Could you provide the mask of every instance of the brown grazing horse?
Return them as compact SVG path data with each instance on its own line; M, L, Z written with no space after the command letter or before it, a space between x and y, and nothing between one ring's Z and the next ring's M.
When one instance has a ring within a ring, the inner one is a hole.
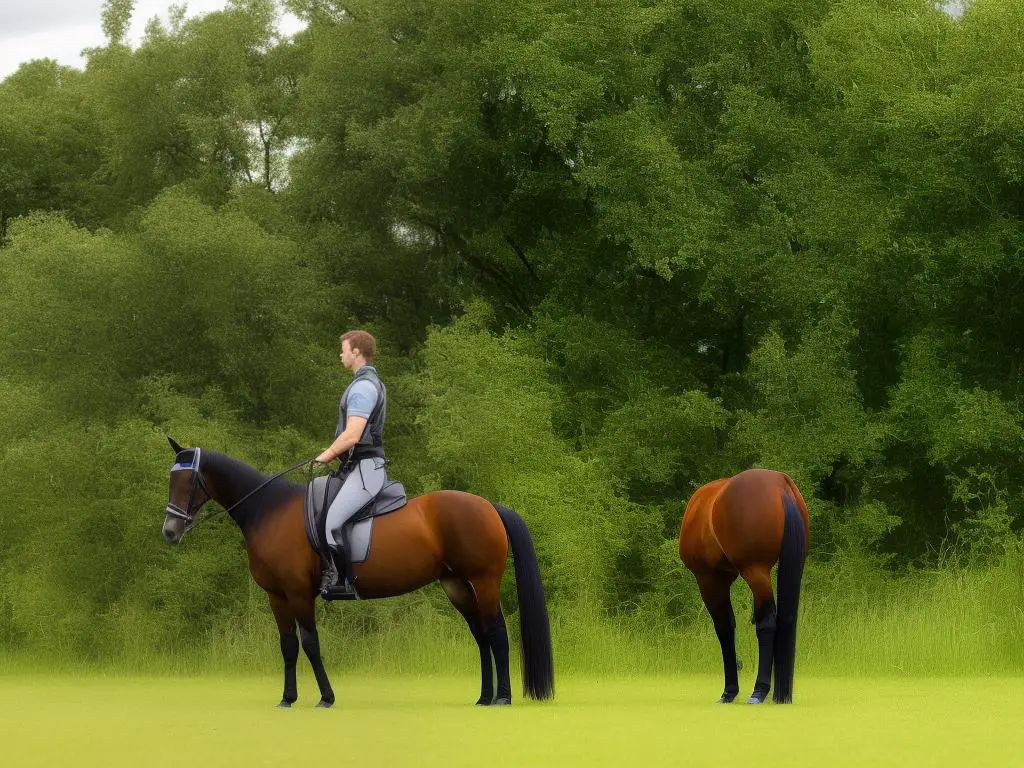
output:
M524 522L516 512L465 492L439 491L412 498L404 508L375 519L371 551L366 561L353 567L359 592L365 599L398 596L439 580L451 602L466 620L480 652L482 679L479 705L511 704L508 636L498 594L510 547L513 553L519 604L524 693L533 699L553 698L554 678L548 614L532 539ZM267 593L278 628L284 665L284 691L280 706L289 707L297 700L296 667L300 642L313 668L322 698L317 706L330 707L336 700L321 659L314 607L321 575L321 561L306 538L303 510L305 487L277 478L269 478L234 458L197 448L186 449L169 439L176 458L169 477L170 495L163 527L164 539L174 546L197 521L198 510L211 498L226 509L242 530L252 579ZM496 668L497 688L492 677Z
M759 657L757 679L749 703L761 704L769 694L774 661L776 703L791 703L796 644L796 628L800 586L809 537L808 512L802 496L790 477L778 471L754 469L701 486L689 500L682 520L679 544L680 558L696 578L705 605L713 622L721 646L726 684L719 702L730 703L739 691L735 645L735 620L729 590L738 575L751 587L754 599L753 621L758 639ZM773 596L771 569L778 562L778 606Z

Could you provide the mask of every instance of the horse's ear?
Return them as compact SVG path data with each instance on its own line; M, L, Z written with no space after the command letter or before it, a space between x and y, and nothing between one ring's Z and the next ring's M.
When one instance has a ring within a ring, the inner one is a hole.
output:
M176 456L184 449L172 438L168 435L167 439L170 445Z

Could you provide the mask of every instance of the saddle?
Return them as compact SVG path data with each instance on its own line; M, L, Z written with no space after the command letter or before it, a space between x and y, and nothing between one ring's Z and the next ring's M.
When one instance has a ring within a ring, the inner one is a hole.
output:
M407 504L407 495L401 482L388 479L376 496L345 523L341 531L342 540L352 564L366 562L371 544L373 520L377 517L399 510ZM308 540L313 549L322 556L329 556L325 528L327 511L340 490L349 473L345 472L316 478L308 484L304 500L305 527Z

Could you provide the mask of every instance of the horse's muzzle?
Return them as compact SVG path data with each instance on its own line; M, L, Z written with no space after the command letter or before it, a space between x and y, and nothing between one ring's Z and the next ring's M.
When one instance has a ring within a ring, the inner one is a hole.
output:
M179 521L169 517L165 522L162 528L162 532L165 542L169 545L174 546L178 544L182 538L183 532Z

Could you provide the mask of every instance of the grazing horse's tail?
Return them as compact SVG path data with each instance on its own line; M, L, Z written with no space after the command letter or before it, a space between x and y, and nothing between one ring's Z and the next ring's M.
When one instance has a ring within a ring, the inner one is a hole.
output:
M797 617L802 576L807 547L805 520L791 491L786 491L783 496L784 516L784 528L782 544L780 550L777 578L778 603L777 608L777 627L774 642L774 671L775 675L774 698L775 703L791 703L795 662Z
M525 523L517 513L499 504L493 504L498 513L505 528L513 555L519 608L524 694L533 699L549 699L554 697L554 676L552 648L548 613L536 555L531 535Z

